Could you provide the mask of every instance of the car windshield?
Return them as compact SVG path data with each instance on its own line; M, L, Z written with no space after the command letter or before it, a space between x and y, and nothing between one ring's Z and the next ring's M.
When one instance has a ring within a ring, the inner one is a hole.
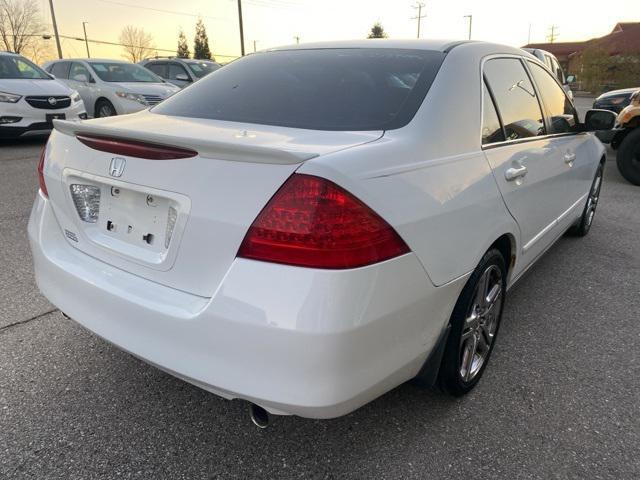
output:
M162 79L148 70L136 64L120 63L115 62L111 63L107 62L89 62L98 77L105 82L135 82L158 83L163 83Z
M2 55L0 58L0 79L34 79L51 80L51 77L45 72L33 63L22 57L16 56Z
M216 70L221 67L219 65L211 62L188 62L187 64L192 73L198 78L201 78L212 72Z
M403 49L350 48L346 49L308 49L275 51L253 54L235 61L153 108L154 113L169 115L321 130L381 130L399 128L409 122L421 104L444 58L443 52Z

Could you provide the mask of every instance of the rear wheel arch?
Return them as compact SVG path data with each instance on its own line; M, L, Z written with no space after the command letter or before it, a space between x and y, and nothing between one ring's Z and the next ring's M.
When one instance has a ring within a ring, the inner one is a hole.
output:
M488 251L494 248L498 250L502 255L505 261L507 271L507 275L511 272L512 268L515 264L516 256L516 244L515 237L509 233L505 233L495 240L487 250Z

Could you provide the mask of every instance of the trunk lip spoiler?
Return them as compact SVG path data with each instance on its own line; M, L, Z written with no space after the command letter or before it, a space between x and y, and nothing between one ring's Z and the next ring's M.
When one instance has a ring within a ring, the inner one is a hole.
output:
M110 137L125 141L127 140L157 144L196 151L200 157L231 161L237 161L253 163L279 164L286 165L299 164L319 156L319 153L287 150L265 146L243 144L239 142L202 139L185 138L177 136L137 130L120 128L67 120L54 120L53 125L55 130L63 134L71 136L93 136Z

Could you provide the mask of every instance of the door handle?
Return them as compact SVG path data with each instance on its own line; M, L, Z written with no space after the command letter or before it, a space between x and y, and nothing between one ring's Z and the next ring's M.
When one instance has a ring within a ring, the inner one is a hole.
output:
M564 156L564 162L570 166L572 166L572 165L576 158L576 154L574 153L566 153Z
M505 171L505 179L508 181L513 181L523 177L527 174L527 167L523 165L518 167L511 167Z

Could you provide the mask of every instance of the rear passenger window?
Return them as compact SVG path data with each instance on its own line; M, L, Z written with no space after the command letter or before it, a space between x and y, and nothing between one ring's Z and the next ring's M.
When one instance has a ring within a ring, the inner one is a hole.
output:
M483 108L482 131L482 145L504 141L504 135L500 121L490 94L485 84L483 82Z
M572 132L578 122L577 113L563 90L548 71L539 65L529 61L529 63L533 78L537 86L544 104L548 116L547 121L549 134L566 133Z
M524 67L520 60L513 58L490 59L485 63L484 74L487 82L492 92L503 123L506 136L506 140L515 140L537 136L546 134L542 114L534 88Z
M59 79L68 79L69 70L70 66L70 62L56 62L51 68L50 73L55 77Z
M167 64L165 63L150 63L143 66L157 75L163 78L167 78Z

